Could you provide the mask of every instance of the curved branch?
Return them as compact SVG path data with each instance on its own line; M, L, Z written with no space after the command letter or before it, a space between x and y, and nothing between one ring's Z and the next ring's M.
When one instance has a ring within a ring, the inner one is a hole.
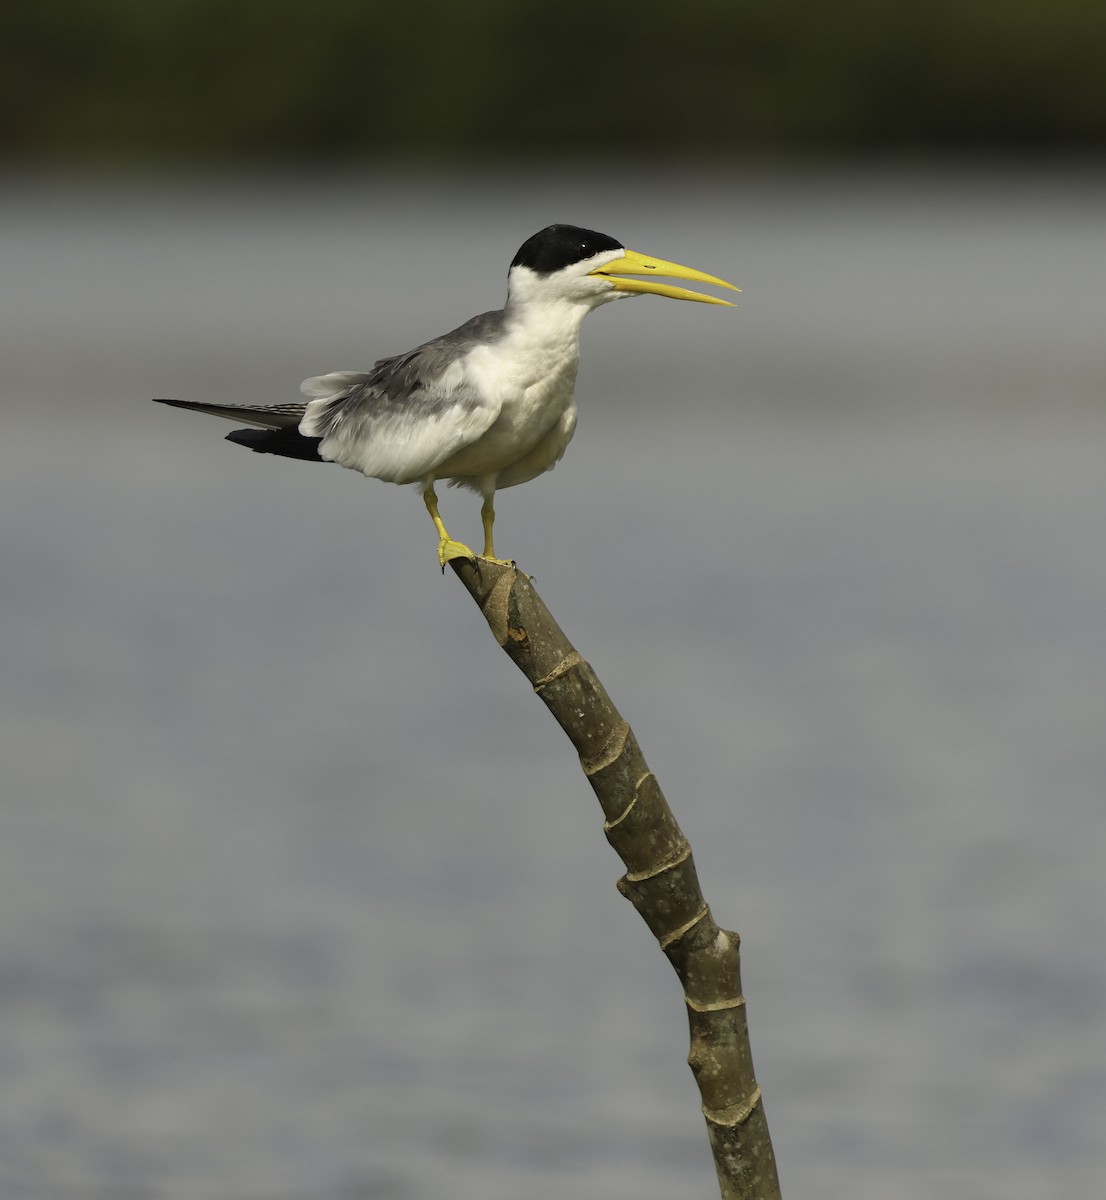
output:
M525 575L512 566L458 559L451 562L456 574L479 605L497 641L523 673L571 740L603 811L605 835L628 869L617 885L649 926L679 977L684 990L690 1028L689 1064L698 1084L723 1200L777 1200L780 1195L775 1162L760 1091L754 1076L740 975L739 936L717 926L702 895L691 850L631 731L593 671L564 635Z

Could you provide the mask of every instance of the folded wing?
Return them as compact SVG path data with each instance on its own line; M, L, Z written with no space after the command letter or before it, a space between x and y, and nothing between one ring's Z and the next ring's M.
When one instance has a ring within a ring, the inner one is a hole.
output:
M502 407L497 399L474 387L466 378L465 359L471 350L494 339L502 326L502 313L490 313L474 318L456 330L400 356L381 360L368 373L339 372L306 380L300 389L311 398L299 427L303 436L320 438L319 456L373 477L397 483L417 482L433 475L435 468L481 437L494 423Z

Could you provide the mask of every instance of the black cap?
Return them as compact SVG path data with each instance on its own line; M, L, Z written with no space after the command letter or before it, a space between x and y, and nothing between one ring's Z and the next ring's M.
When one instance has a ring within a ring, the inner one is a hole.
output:
M511 263L511 267L524 266L540 274L549 274L592 257L604 251L625 249L623 245L615 239L601 233L570 225L553 224L531 237L522 245Z

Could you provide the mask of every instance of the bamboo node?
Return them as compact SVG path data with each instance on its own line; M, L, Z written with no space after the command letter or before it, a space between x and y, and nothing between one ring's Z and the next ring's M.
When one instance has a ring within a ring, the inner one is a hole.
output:
M611 730L602 746L596 754L587 757L581 756L581 766L586 776L590 777L617 761L623 752L630 734L630 727L624 719L620 719ZM624 812L614 823L623 818ZM634 804L632 800L628 808Z
M658 939L660 945L663 950L673 943L677 941L709 915L709 908L705 903L701 910L688 922Z
M654 878L681 865L691 856L691 848L687 840L681 837L673 853L668 855L645 871L635 872L628 872L625 877L629 882L637 884Z
M718 1126L733 1127L745 1124L762 1104L762 1098L761 1089L757 1086L748 1098L743 1102L720 1109L710 1109L705 1105L701 1106L704 1117L708 1122Z
M732 997L728 997L722 1000L705 1003L696 1002L686 995L684 999L688 1008L697 1013L706 1013L717 1012L735 1009L746 1006L746 998L741 994Z
M582 657L577 651L573 650L559 661L553 669L534 683L533 687L535 692L539 692L542 688L560 678L570 670L584 662Z

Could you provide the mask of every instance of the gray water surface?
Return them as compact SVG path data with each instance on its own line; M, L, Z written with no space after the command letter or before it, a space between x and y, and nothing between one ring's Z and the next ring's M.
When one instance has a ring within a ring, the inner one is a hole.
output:
M1106 357L1102 349L1106 179L1007 171L989 175L785 174L643 184L637 179L370 180L9 180L0 197L0 405L0 564L0 1195L38 1199L664 1198L716 1194L675 976L613 884L620 871L569 745L500 651L455 579L438 574L433 531L416 494L331 468L265 459L224 442L221 422L149 405L150 395L266 403L294 398L302 376L367 365L500 303L506 266L521 240L553 219L589 225L744 286L735 312L649 299L600 311L585 326L580 430L556 473L500 496L497 546L520 562L631 722L692 843L715 916L741 933L753 1048L787 1196L1098 1200L1106 1177L1106 526ZM456 537L478 538L477 501L450 491L442 509Z

